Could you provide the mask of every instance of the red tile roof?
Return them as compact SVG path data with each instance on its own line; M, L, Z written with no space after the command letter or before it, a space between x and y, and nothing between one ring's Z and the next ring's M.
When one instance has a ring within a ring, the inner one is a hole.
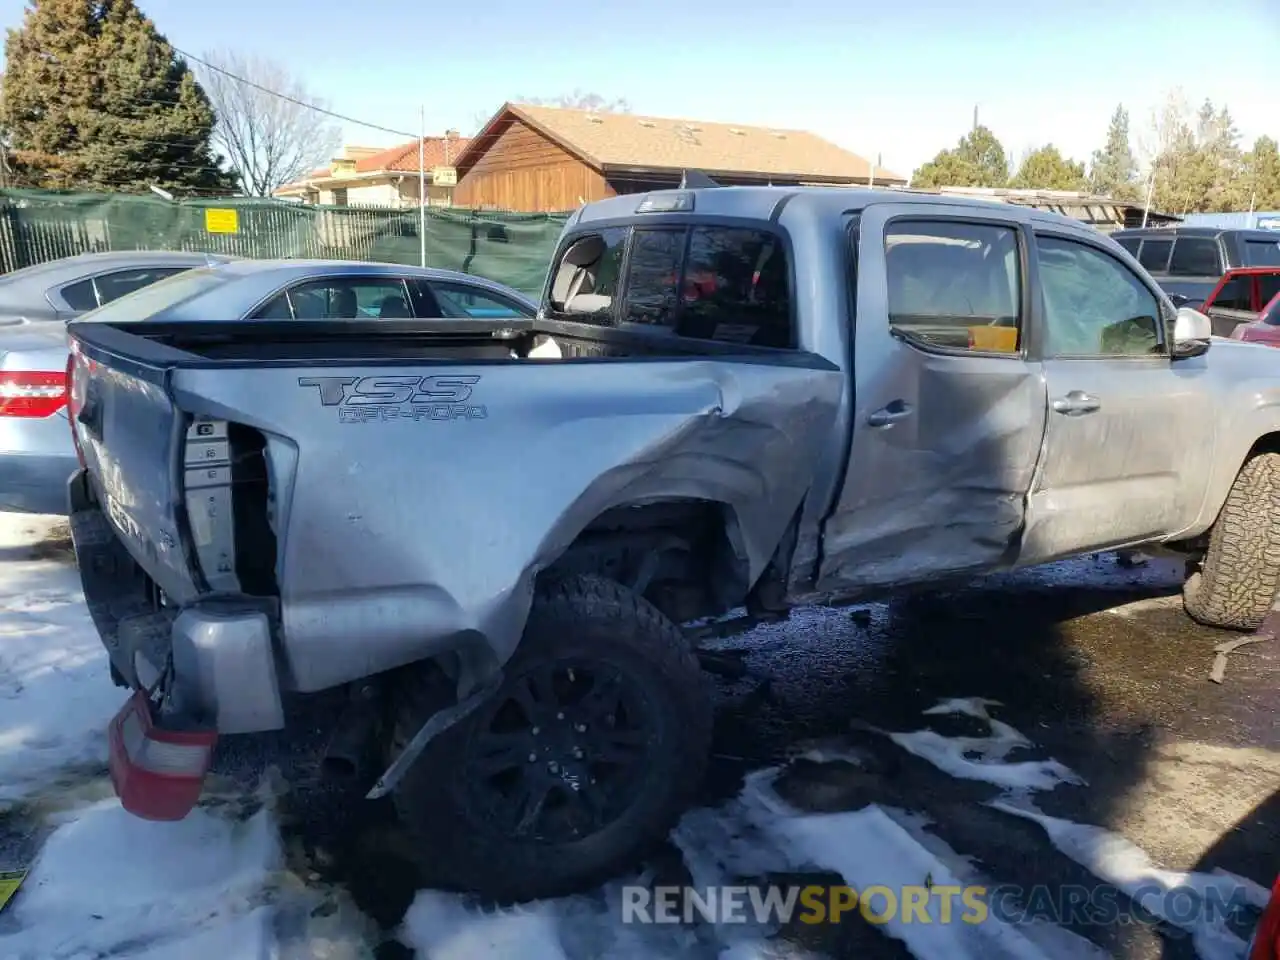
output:
M401 172L417 172L419 161L419 142L415 140L408 143L389 148L379 153L357 160L356 173L365 173L385 170ZM469 138L451 138L447 143L447 158L445 139L440 137L425 137L423 141L424 162L427 170L434 166L450 165L462 152L469 142Z
M382 171L405 172L417 172L419 160L419 143L415 140L395 146L356 160L355 174L375 173ZM427 137L422 139L425 165L428 171L435 166L447 166L455 162L470 142L469 138L453 137L448 140L446 158L446 140L441 137ZM309 171L301 180L327 179L333 175L331 166Z

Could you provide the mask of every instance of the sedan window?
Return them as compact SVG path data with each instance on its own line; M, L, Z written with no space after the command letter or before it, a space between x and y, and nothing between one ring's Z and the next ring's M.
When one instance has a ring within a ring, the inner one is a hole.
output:
M252 319L346 320L369 319L404 319L414 317L404 279L388 277L336 277L300 283L274 298L253 314Z
M515 302L478 287L462 284L432 281L429 285L442 317L451 318L497 319L531 317L532 313Z

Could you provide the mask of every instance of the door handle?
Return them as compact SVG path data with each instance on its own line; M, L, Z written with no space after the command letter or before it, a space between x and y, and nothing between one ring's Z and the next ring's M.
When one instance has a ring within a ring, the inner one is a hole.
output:
M1055 398L1051 404L1053 411L1069 416L1078 416L1094 412L1101 408L1100 399L1078 390L1070 392L1063 397Z
M911 405L900 399L895 399L884 407L870 414L865 422L871 427L882 428L891 426L895 423L910 416L913 412Z

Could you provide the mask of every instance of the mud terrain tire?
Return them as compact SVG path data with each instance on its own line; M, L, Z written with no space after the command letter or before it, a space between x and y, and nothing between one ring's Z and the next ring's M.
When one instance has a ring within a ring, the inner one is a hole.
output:
M648 602L616 582L588 574L546 584L535 597L522 641L505 669L503 685L490 701L430 743L392 795L413 848L411 853L429 886L475 892L503 903L557 896L588 888L632 868L667 834L696 794L709 756L713 714L710 688L682 631ZM453 693L437 669L409 669L394 699L391 745L394 756ZM490 785L504 777L520 778L511 793L544 790L551 757L571 755L575 758L556 768L553 792L544 804L518 802L513 814L504 794ZM506 739L515 738L501 775L475 776L478 763L493 764L492 745ZM557 804L552 829L526 827L528 809L549 810ZM579 720L602 740L594 746L579 731ZM647 724L620 731L627 718L645 718ZM582 811L602 807L617 813L610 819ZM546 754L549 727L560 754ZM572 698L577 684L588 689L576 703ZM503 723L513 732L493 733ZM583 831L580 817L595 825ZM619 768L626 777L613 781ZM630 692L617 700L619 688Z
M1193 619L1208 626L1249 631L1258 629L1270 610L1280 585L1280 453L1263 453L1250 458L1239 472L1211 532L1209 545L1200 570L1189 575L1183 589L1184 609Z

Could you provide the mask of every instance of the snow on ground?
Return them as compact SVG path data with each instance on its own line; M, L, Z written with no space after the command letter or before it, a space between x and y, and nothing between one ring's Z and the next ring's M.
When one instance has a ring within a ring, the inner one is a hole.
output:
M50 520L0 515L0 814L15 801L46 818L35 828L47 835L23 888L0 917L0 956L14 960L95 957L202 960L369 956L369 939L350 905L333 909L334 896L287 870L270 802L246 819L225 805L202 808L180 823L148 823L126 815L114 799L103 800L104 729L124 697L109 680L106 658L84 608L77 575L65 549L49 548ZM948 848L917 813L873 805L849 812L810 814L789 807L772 787L782 767L749 774L740 795L716 808L686 814L672 835L694 888L743 883L775 872L823 870L836 873L857 890L874 885L962 885L986 881L965 853ZM584 956L653 960L677 955L710 960L798 960L809 955L797 945L774 938L781 924L769 915L738 924L624 924L621 882L592 894L494 911L437 891L420 891L404 919L398 938L431 960L561 960ZM1151 884L1201 897L1241 886L1240 878L1161 871L1137 846L1100 828L1043 816L1031 801L1032 793L1084 781L1054 759L1010 761L1014 749L1035 749L1020 732L991 716L992 702L975 698L943 701L926 715L962 714L986 723L985 736L947 737L929 729L881 734L953 777L990 782L1005 791L996 809L1038 822L1054 845L1102 879L1129 891ZM900 912L880 929L923 960L966 958L1033 960L1094 956L1098 949L1066 930L1046 924L904 923ZM1238 957L1244 945L1220 923L1165 915L1150 900L1144 906L1190 933L1205 960ZM810 762L859 762L838 747L805 755ZM77 778L94 780L95 790L73 789ZM1245 885L1253 903L1266 894Z
M50 547L50 536L66 526L47 518L0 513L0 803L21 799L73 767L105 765L106 751L103 730L124 699L121 691L110 683L105 654L83 602L78 574L69 561L39 556Z

